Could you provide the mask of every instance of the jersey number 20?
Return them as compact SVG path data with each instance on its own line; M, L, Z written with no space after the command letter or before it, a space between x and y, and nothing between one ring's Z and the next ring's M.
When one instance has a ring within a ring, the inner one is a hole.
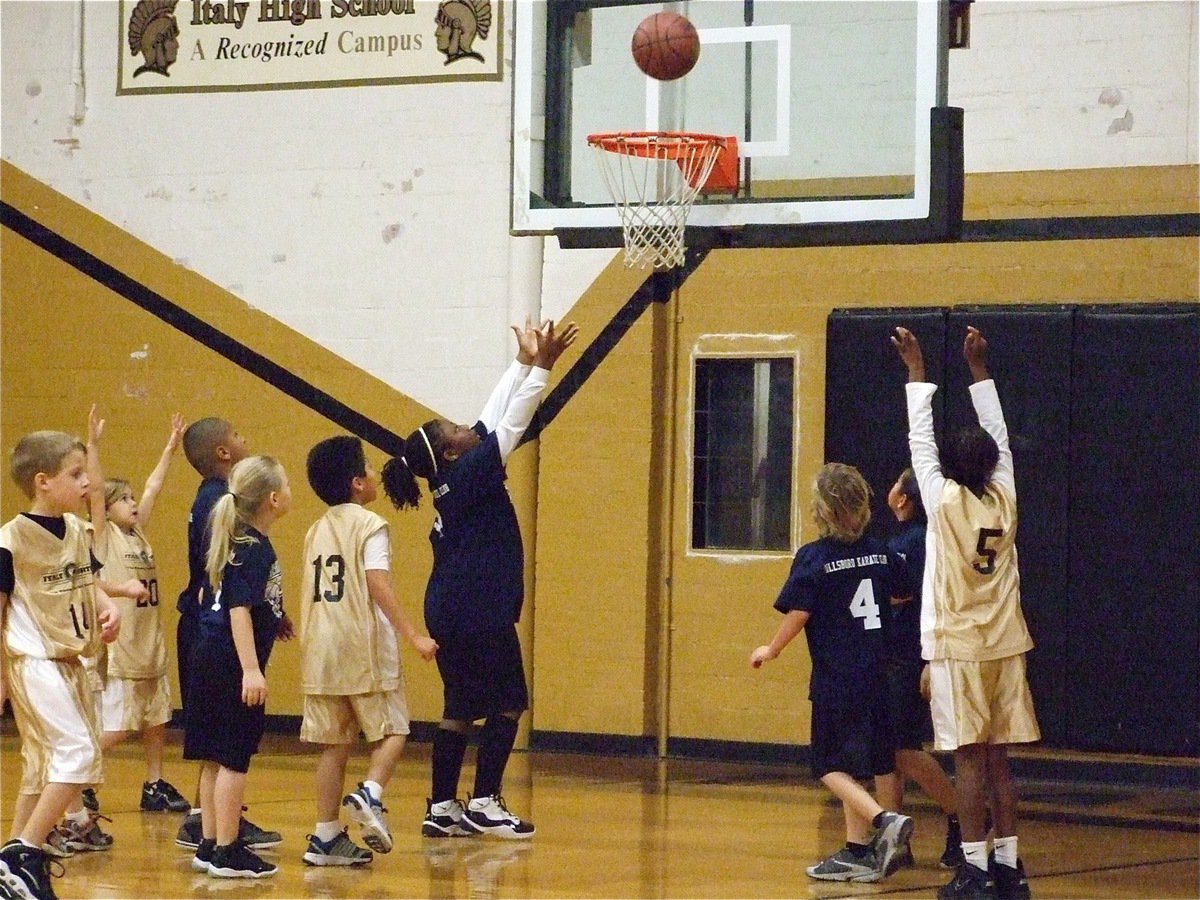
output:
M859 584L850 602L849 608L853 617L863 620L863 630L873 630L881 628L882 624L879 607L875 599L872 579L863 579Z
M345 564L344 559L339 553L323 558L319 556L314 559L312 564L314 568L314 592L313 601L340 602L343 598L345 590ZM322 568L328 570L328 578L334 590L321 591Z

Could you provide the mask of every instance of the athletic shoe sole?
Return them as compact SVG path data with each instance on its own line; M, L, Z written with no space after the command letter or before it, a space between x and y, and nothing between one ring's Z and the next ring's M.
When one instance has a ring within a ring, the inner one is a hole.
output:
M305 852L302 858L304 863L311 866L324 866L345 867L364 866L371 863L372 859L354 859L311 852Z
M535 832L532 828L527 832L518 832L508 823L492 825L484 825L472 820L468 820L471 827L477 829L477 833L505 839L515 839L520 840L532 838Z
M244 878L257 879L271 877L276 874L277 869L272 869L261 872L257 872L248 870L240 870L229 868L220 868L210 865L207 872L211 876L221 878Z
M356 793L347 795L342 801L342 805L347 811L349 816L361 829L363 842L374 852L386 854L391 851L393 844L392 838L388 830L383 827L376 816L370 809L363 806L363 800Z

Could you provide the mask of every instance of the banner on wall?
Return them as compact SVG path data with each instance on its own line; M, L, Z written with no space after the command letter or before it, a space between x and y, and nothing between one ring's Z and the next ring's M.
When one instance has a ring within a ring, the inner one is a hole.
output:
M117 95L221 91L245 91L452 81L500 81L502 77L502 0L121 0Z

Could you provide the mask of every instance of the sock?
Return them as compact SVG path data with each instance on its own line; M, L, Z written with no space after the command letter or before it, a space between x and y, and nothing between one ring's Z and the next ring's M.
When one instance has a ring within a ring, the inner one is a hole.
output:
M514 744L518 726L517 719L504 715L493 715L486 720L480 735L473 797L484 798L499 794L503 775Z
M76 812L66 814L66 818L73 823L79 825L85 825L89 820L89 813L86 808Z
M431 798L434 803L454 799L468 740L465 733L439 727L435 732L432 751L432 775Z
M871 853L870 845L855 843L847 840L846 844L846 848L851 854L857 858L861 858Z
M985 872L988 870L988 859L987 840L976 842L971 842L963 841L962 847L965 860L977 868Z
M368 780L361 783L363 787L364 787L375 802L380 803L382 799L382 786L373 781Z
M317 822L314 830L314 834L317 839L324 843L328 843L338 836L341 832L338 821L333 821L329 822Z
M191 807L188 814L190 816L201 816L201 807Z
M1018 839L1016 835L994 839L993 846L996 863L1016 869L1018 858Z
M24 846L40 850L40 845L36 845L27 841L15 838L9 842L10 844L14 842L18 843Z

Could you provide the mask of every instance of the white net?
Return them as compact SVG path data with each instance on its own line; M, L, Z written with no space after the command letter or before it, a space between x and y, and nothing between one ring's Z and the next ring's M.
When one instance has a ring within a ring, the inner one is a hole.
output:
M657 133L591 135L588 139L597 156L602 176L613 197L620 216L624 237L626 267L670 268L682 265L685 257L684 234L688 214L697 195L705 184L724 145L721 138L709 135Z

